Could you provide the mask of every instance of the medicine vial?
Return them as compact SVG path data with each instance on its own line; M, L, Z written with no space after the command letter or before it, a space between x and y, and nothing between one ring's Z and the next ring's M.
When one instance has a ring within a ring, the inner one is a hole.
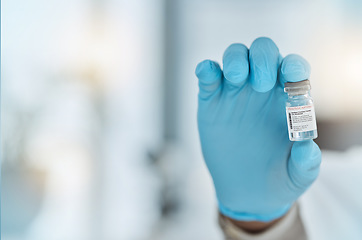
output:
M316 121L315 112L314 107L313 100L310 94L311 85L309 80L306 80L298 82L286 82L284 85L284 91L288 94L288 98L286 102L286 111L288 127L289 137L290 141L302 141L307 140L314 139L318 137Z

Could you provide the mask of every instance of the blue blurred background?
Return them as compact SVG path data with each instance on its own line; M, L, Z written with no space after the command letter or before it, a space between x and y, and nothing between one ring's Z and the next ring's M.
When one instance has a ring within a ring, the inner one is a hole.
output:
M343 154L362 160L362 135L362 3L356 0L257 1L217 0L61 0L2 0L1 5L1 69L2 88L1 99L2 132L1 213L1 237L5 240L29 240L198 239L223 239L216 222L217 210L212 183L202 159L196 125L197 97L197 80L194 74L196 63L207 58L221 62L224 49L233 42L241 42L249 46L254 39L260 36L268 36L276 42L282 54L297 53L305 57L312 66L311 78L318 121L319 134L318 143L330 158L344 159Z

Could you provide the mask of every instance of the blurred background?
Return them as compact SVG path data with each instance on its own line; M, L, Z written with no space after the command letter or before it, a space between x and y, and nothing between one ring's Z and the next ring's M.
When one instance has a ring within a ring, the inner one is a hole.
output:
M207 58L221 62L223 52L230 43L241 42L249 46L256 37L268 36L276 42L283 56L292 53L302 54L310 63L312 67L311 79L318 120L319 135L318 142L327 157L342 159L347 155L351 158L362 159L362 151L357 150L362 144L362 3L356 0L257 1L217 0L31 0L2 0L1 5L1 91L1 160L1 237L5 240L32 240L195 239L223 239L216 220L217 210L212 183L202 159L196 125L197 97L197 81L194 70L198 62Z

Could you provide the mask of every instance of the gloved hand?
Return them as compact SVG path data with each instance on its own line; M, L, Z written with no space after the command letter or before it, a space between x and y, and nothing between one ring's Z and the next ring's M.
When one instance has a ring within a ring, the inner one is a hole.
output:
M266 222L283 216L304 191L308 188L317 177L321 160L321 153L318 147L313 141L291 142L288 137L288 130L285 109L287 94L282 91L285 81L294 82L308 79L310 74L310 66L302 57L293 54L282 58L275 43L270 38L258 38L252 44L249 51L243 44L233 44L226 49L223 58L223 72L217 63L207 60L199 63L196 69L196 74L199 79L198 114L198 125L203 155L213 180L221 213L233 219L244 221L262 221Z

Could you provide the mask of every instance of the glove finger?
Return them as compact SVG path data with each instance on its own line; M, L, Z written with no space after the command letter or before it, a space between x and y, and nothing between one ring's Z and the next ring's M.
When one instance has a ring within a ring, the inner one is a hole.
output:
M238 87L242 87L245 83L249 74L249 68L248 49L245 45L241 44L231 44L225 51L223 57L223 71L225 79L225 84L229 84Z
M290 54L283 59L280 68L280 76L279 80L283 87L285 82L296 82L304 80L309 79L311 70L309 63L302 57L296 54Z
M291 154L288 163L288 170L290 178L294 185L298 188L304 190L311 185L313 181L318 177L321 160L321 152L317 144L312 140L306 141L300 141L294 143L292 147Z
M279 63L279 50L275 43L269 38L262 37L255 40L252 44L250 48L249 54L250 72L250 82L254 90L258 92L266 92L272 89L276 83Z
M222 72L220 67L219 64L213 61L209 60L204 60L198 64L196 68L195 73L199 80L199 97L204 99L207 98L211 97L220 88L222 77Z

